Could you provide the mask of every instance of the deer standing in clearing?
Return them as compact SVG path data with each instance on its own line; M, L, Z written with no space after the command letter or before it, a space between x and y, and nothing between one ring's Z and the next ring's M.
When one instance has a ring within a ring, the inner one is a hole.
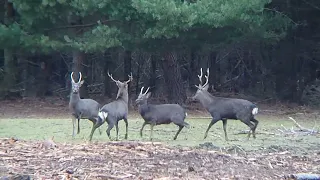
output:
M207 75L205 75L206 81L202 86L202 81L203 73L201 67L201 73L198 77L200 81L200 85L195 85L197 88L195 95L190 99L194 101L200 101L201 105L212 115L212 119L205 133L204 138L206 138L211 127L218 121L222 120L224 133L225 135L225 140L229 141L226 130L227 123L227 119L240 120L245 124L250 127L250 130L247 137L249 140L252 130L253 138L256 138L255 131L259 122L255 119L254 115L258 114L258 107L250 101L242 99L231 98L215 97L208 92L209 83L208 85L209 77L209 67L207 70Z
M129 138L128 137L128 122L127 118L128 114L128 99L129 101L128 92L128 83L133 80L132 73L130 74L132 75L128 75L129 79L129 80L122 82L118 81L120 80L115 80L108 72L108 76L112 79L111 80L115 82L118 87L118 92L116 98L116 100L105 105L100 109L99 114L99 118L102 122L107 121L108 125L108 127L106 131L109 138L111 140L110 131L115 125L116 129L116 140L118 140L118 133L119 129L118 126L118 122L123 119L125 123L126 128L125 139Z
M184 121L187 115L184 108L177 104L162 104L158 105L148 104L148 98L150 97L151 93L152 92L148 92L149 88L149 86L144 94L143 91L144 87L142 87L139 95L137 99L136 100L136 104L138 104L139 108L139 112L145 122L143 124L140 130L140 135L142 138L142 132L145 126L145 125L150 124L151 128L150 139L151 141L153 137L153 129L155 125L165 124L169 124L172 123L176 124L179 128L175 136L174 135L174 140L176 140L178 135L184 127L189 127L189 124L185 122Z
M70 76L71 77L72 89L70 96L69 107L69 108L72 113L73 131L72 136L75 137L76 119L78 120L78 129L77 134L81 133L80 132L80 119L89 119L93 124L93 125L92 129L96 123L98 119L98 115L100 104L94 100L92 99L80 99L80 88L83 84L85 80L81 80L82 76L81 72L79 72L79 79L77 83L73 78L73 71ZM92 139L92 134L90 137L90 142ZM99 129L100 134L101 134L101 130Z

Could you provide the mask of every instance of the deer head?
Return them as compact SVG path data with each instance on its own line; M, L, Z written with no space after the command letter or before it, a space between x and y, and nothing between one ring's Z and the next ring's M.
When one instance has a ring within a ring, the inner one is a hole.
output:
M73 80L73 73L75 72L72 72L70 76L71 77L72 87L72 92L74 93L78 93L80 89L81 85L82 86L84 82L85 81L80 79L82 79L82 75L80 71L79 74L79 78L78 82L75 82L74 78Z
M206 81L203 85L202 83L202 79L203 75L202 67L200 70L200 75L198 75L199 81L200 81L199 85L195 85L197 88L197 90L194 96L190 98L192 99L190 100L198 100L200 96L204 96L203 95L208 93L209 83L208 85L209 77L209 68L207 68L207 75L205 75Z
M148 99L151 95L151 92L148 92L150 88L149 86L146 91L143 93L143 91L144 87L142 87L140 92L138 98L135 100L136 104L141 104L146 103Z
M128 93L128 83L133 80L132 73L129 75L128 74L129 79L126 81L122 82L118 80L115 80L112 75L112 73L111 75L108 71L108 75L111 79L111 80L115 82L118 87L118 92L116 98L117 99L125 93L129 94Z

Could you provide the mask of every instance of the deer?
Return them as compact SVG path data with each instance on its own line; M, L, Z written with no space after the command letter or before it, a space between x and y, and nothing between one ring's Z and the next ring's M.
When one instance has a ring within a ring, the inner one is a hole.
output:
M82 75L80 71L79 74L79 79L77 83L73 78L73 76L74 72L72 72L70 76L72 85L72 90L70 95L69 108L72 114L73 130L72 137L75 138L76 118L78 121L78 127L77 134L81 133L80 132L80 119L86 119L90 120L93 124L92 130L93 129L98 120L98 117L99 109L101 106L98 102L92 99L81 99L80 96L80 88L83 84L85 80L82 80ZM92 139L92 133L90 136L90 142ZM100 129L99 130L100 134L102 133Z
M108 127L106 131L107 134L110 140L111 140L110 132L115 125L116 129L116 141L118 141L118 137L119 131L118 122L123 119L125 123L126 128L125 139L129 138L128 137L128 117L127 119L128 113L128 102L129 98L128 93L128 83L132 81L133 80L132 73L130 74L132 75L128 75L129 79L126 81L122 82L118 80L115 80L112 75L108 71L108 76L110 77L113 82L115 82L118 87L118 91L117 93L116 100L104 105L99 111L98 115L100 120L99 121L107 122L108 123Z
M142 132L144 128L147 124L149 124L151 128L150 138L151 142L153 138L153 130L154 126L164 124L168 124L173 123L179 127L179 128L173 139L176 140L179 134L184 127L190 128L190 125L184 121L187 116L187 114L184 108L178 104L161 104L157 105L151 104L148 103L148 99L151 95L151 92L148 92L150 87L149 86L143 94L143 91L144 87L142 87L137 99L135 101L138 106L138 109L140 114L144 120L144 122L140 130L140 135L142 138Z
M229 140L227 135L226 128L228 119L239 120L245 124L250 128L247 138L249 140L252 131L253 136L254 140L256 138L255 131L259 122L254 117L258 112L258 107L253 103L247 100L241 99L231 98L217 97L212 95L208 92L209 84L208 85L209 77L209 68L207 68L207 75L205 75L206 82L203 85L202 81L203 73L201 67L198 77L200 81L200 85L195 85L197 89L196 93L191 97L191 101L195 101L200 102L203 107L212 115L212 119L204 135L205 140L211 127L218 121L222 120L225 139L227 141Z

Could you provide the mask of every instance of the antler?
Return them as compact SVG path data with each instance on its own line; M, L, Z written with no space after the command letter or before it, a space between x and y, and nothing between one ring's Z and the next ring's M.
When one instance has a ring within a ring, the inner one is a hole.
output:
M143 92L144 86L141 88L140 95L146 95L148 92L150 87L149 86L145 92L144 94Z
M111 79L112 80L117 83L118 81L119 80L115 80L112 75L112 74L109 73L109 70L107 73L108 75Z
M207 68L207 75L205 75L206 81L206 83L201 87L205 87L208 83L209 79L209 68Z
M73 78L73 71L70 76L73 83L75 83L74 79Z
M198 76L200 83L199 85L195 85L196 87L200 89L201 87L205 87L208 83L209 79L209 68L207 68L207 75L205 75L206 80L205 84L202 85L202 81L203 73L202 68L200 68L200 72L201 72L199 76L198 74Z
M80 71L79 73L79 79L77 83L79 83L81 81L82 77L82 75ZM72 72L70 76L71 76L71 79L74 84L75 82L73 78L73 73L75 72Z
M201 73L202 74L198 75L198 77L200 81L199 86L203 85L202 84L202 80L203 72L201 67L200 69Z
M124 83L128 83L133 80L132 71L130 75L128 75L129 79L130 80L128 80Z

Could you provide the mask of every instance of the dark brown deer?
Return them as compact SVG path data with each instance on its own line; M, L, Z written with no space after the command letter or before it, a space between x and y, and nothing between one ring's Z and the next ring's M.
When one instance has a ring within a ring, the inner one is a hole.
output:
M128 75L129 79L129 80L122 82L118 81L120 80L115 80L108 72L108 76L112 79L111 80L115 82L118 87L118 92L116 98L116 100L105 105L100 109L99 113L99 117L100 121L98 122L105 122L105 120L108 124L108 127L106 131L109 138L111 141L110 131L115 125L116 127L116 140L118 140L118 133L119 129L118 126L118 122L123 119L125 123L126 127L125 139L129 138L128 137L128 122L127 118L128 114L128 98L129 100L128 93L128 83L133 80L132 73L130 74L132 75Z
M92 126L93 129L98 119L98 115L100 104L96 101L92 99L80 99L79 90L80 92L80 88L83 84L84 82L82 79L82 75L80 71L79 74L79 78L78 82L75 82L73 78L73 71L70 76L72 85L72 90L70 95L69 108L72 113L73 128L73 132L72 134L73 138L75 136L76 120L77 118L78 122L78 129L77 134L81 133L80 132L80 119L88 119L93 122L93 128ZM92 134L90 137L90 142L92 138ZM101 135L101 131L99 128L100 133Z
M139 106L139 112L145 122L143 124L141 129L140 130L140 135L142 138L142 132L145 126L145 125L150 124L151 128L150 139L151 141L153 137L153 128L155 125L168 124L172 123L176 124L179 128L176 134L173 139L176 140L178 135L184 127L189 127L189 124L185 122L184 121L187 115L187 114L184 108L177 104L162 104L156 105L152 104L148 104L148 99L152 93L148 92L149 88L148 87L145 93L143 93L143 91L144 87L142 87L139 95L137 99L136 100L136 104L140 105Z
M230 98L216 97L212 95L207 91L209 86L208 82L209 80L209 67L207 70L207 75L205 75L206 80L205 84L202 84L202 79L203 75L202 68L200 68L201 73L202 74L198 75L200 81L200 85L195 85L197 88L195 95L190 99L194 101L200 101L201 105L212 115L212 119L205 133L204 138L206 138L210 129L214 124L220 120L222 120L223 124L223 128L225 136L225 140L228 140L227 132L226 131L227 119L239 120L251 128L248 134L248 138L249 140L252 130L253 138L256 138L255 131L259 122L253 117L258 113L258 107L250 101L242 99Z

